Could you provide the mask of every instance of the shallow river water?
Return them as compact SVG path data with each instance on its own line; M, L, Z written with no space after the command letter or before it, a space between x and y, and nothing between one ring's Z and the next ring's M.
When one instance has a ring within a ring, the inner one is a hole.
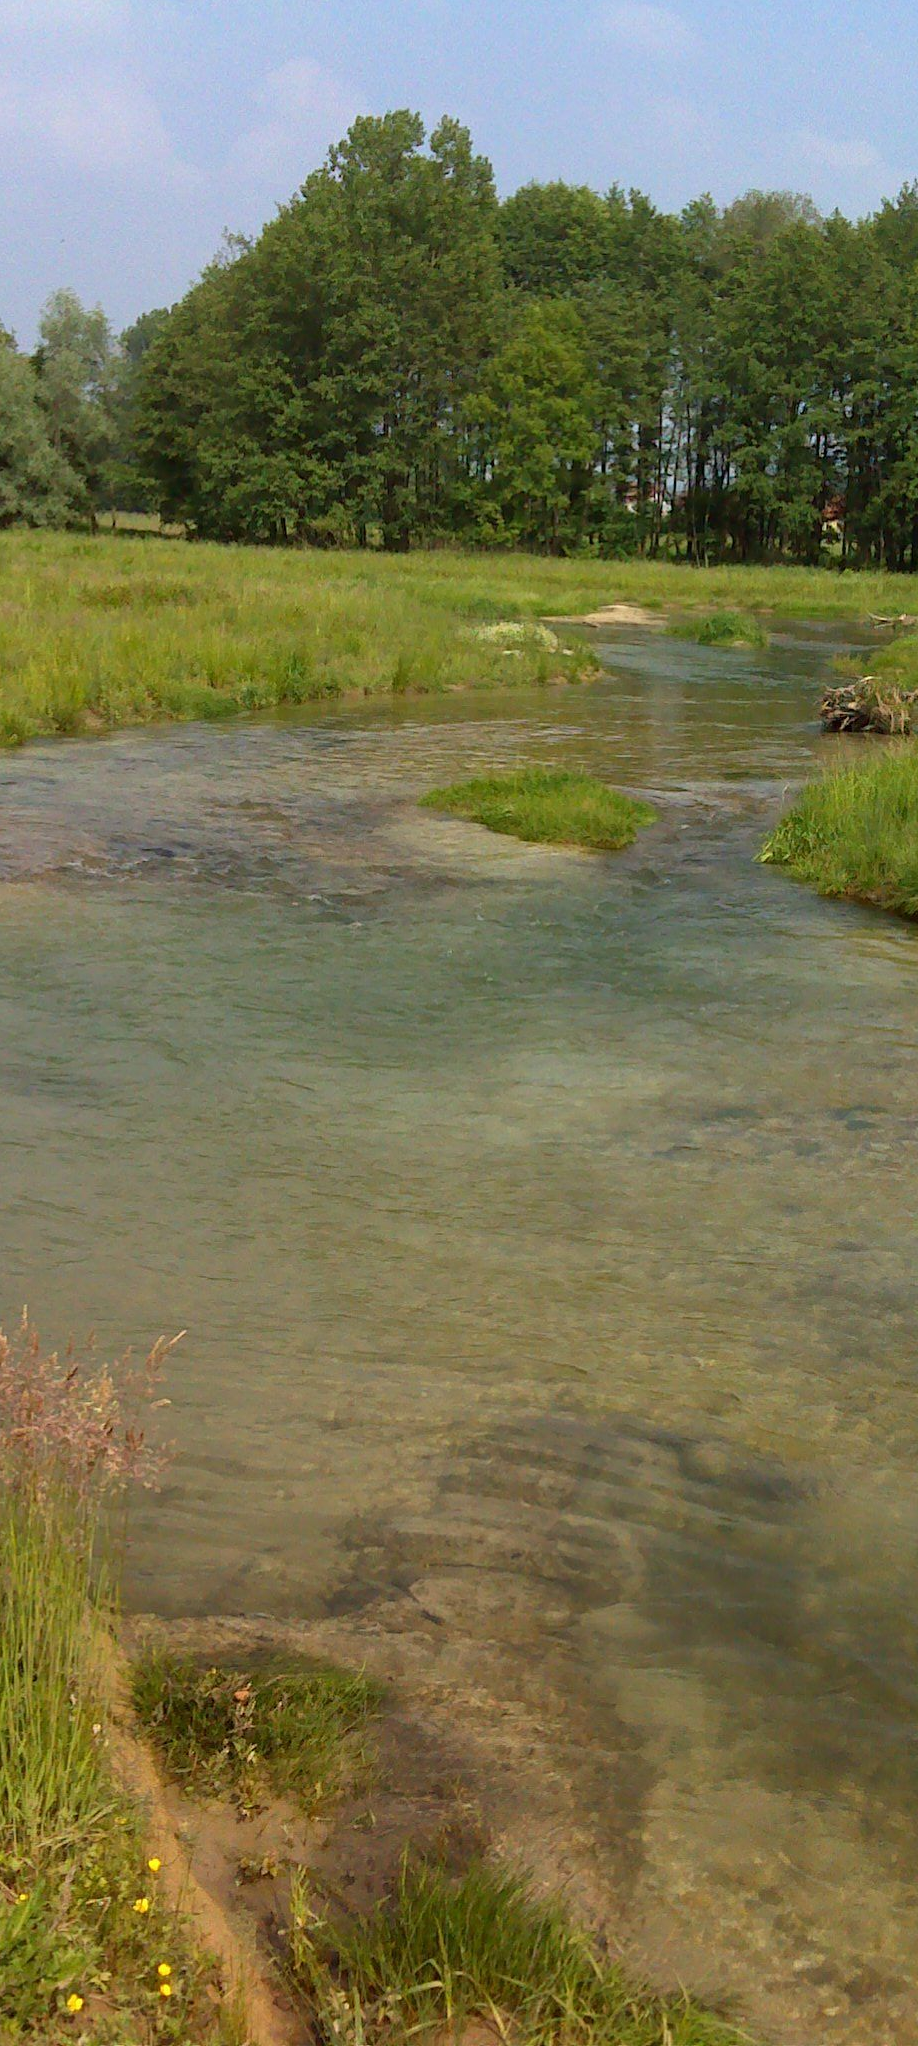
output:
M819 900L752 857L783 796L823 753L812 710L837 640L801 629L757 653L704 650L657 634L606 639L604 678L587 688L338 710L321 718L166 730L30 748L0 764L1 1307L8 1322L26 1299L49 1338L95 1326L105 1346L189 1330L170 1371L177 1458L162 1495L136 1519L130 1600L162 1613L393 1613L401 1600L550 1720L575 1710L588 1755L581 1819L608 1841L610 1879L637 1950L728 1993L775 2038L878 2042L918 2040L916 1219L918 1215L918 936L902 923ZM660 822L614 860L525 847L416 807L432 783L518 761L579 763L656 799Z

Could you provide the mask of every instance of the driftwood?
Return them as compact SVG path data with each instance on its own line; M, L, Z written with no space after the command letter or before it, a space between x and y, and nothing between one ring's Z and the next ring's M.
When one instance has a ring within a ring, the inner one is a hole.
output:
M879 628L896 628L909 629L918 626L918 617L910 614L895 614L891 615L873 614L868 614L869 622L872 626Z
M910 734L914 725L918 730L918 690L905 691L891 683L884 686L871 676L865 676L853 682L826 690L820 705L820 715L824 731L837 733L870 731L882 734Z

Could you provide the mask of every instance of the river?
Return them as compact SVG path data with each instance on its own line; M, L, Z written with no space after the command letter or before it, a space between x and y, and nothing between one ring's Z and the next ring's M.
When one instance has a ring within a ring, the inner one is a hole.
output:
M603 1850L637 1951L730 1993L774 2037L877 2045L918 2040L916 1314L918 935L900 921L816 898L753 856L783 797L826 753L812 711L838 636L785 627L766 652L708 650L649 631L605 637L603 677L588 687L369 705L224 728L192 726L33 746L0 762L3 1310L8 1323L26 1300L49 1339L95 1327L105 1348L188 1329L169 1371L177 1455L161 1495L135 1518L129 1601L162 1612L324 1617L416 1607L462 1659L541 1713L575 1714L589 1765L570 1793ZM660 822L615 859L524 846L416 807L433 783L524 760L583 765L657 802Z

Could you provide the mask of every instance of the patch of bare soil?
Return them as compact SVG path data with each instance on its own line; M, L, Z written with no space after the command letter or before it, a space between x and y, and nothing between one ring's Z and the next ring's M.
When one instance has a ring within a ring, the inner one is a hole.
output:
M617 602L588 613L574 615L570 614L548 618L545 622L549 624L563 623L585 625L597 628L612 626L651 627L662 627L665 622L663 615L644 606L625 602Z

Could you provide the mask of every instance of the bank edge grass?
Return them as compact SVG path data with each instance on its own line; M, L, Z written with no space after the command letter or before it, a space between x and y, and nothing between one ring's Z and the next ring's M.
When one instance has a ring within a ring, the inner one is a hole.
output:
M216 2009L217 1973L159 1894L156 1857L143 1837L143 1816L117 1788L111 1772L106 1741L107 1709L97 1674L100 1642L109 1624L108 1606L90 1565L85 1526L64 1494L31 1501L3 1492L0 1512L0 2039L54 2045L91 2035L96 2046L174 2040L242 2043L243 2032L231 2009Z
M483 824L491 830L530 842L582 848L596 852L620 850L633 842L639 829L656 821L652 807L611 788L602 781L579 771L534 767L461 782L433 790L421 799L423 806Z
M383 696L471 687L496 689L580 679L596 671L590 642L562 630L557 653L533 639L514 648L474 635L475 623L577 614L617 601L706 613L716 606L788 616L852 618L907 609L914 588L908 578L873 572L846 576L824 569L726 567L706 570L668 562L552 560L516 555L468 555L446 551L405 556L244 548L166 540L156 544L129 538L8 531L0 535L0 743L15 744L33 736L121 726L162 718L215 718L349 696Z
M140 1655L132 1671L133 1706L172 1776L186 1789L202 1797L230 1797L243 1809L253 1809L268 1793L291 1795L309 1810L341 1789L367 1780L370 1768L366 1737L382 1693L365 1674L301 1661L284 1666L271 1665L243 1670L208 1666L153 1646Z
M682 1997L664 1999L634 1990L618 1967L602 1958L590 1939L573 1927L559 1907L533 1902L516 1878L480 1860L456 1882L438 1867L404 1861L396 1894L364 1919L340 1915L333 1921L315 1909L308 1871L294 1877L289 1948L289 1972L313 2007L320 2038L329 2046L342 2042L406 2041L413 2036L462 2036L463 2027L478 2019L496 2036L527 2046L709 2046L734 2046L740 2035L725 2022Z
M231 2009L216 2008L210 1992L220 1996L216 1972L160 1898L156 1852L143 1838L143 1815L116 1785L108 1745L109 1604L96 1558L103 1501L119 1484L152 1477L160 1461L105 1365L44 1352L25 1316L15 1337L0 1334L0 2039L54 2046L91 2036L96 2046L151 2046L155 2041L241 2042L243 2034ZM126 1370L124 1384L150 1400L166 1345L157 1345L141 1372Z
M808 785L765 842L758 857L764 863L784 866L795 876L828 897L845 897L880 906L912 918L918 917L918 743L913 740L884 745L884 751L860 764L829 771ZM867 739L862 742L869 747L878 742Z

